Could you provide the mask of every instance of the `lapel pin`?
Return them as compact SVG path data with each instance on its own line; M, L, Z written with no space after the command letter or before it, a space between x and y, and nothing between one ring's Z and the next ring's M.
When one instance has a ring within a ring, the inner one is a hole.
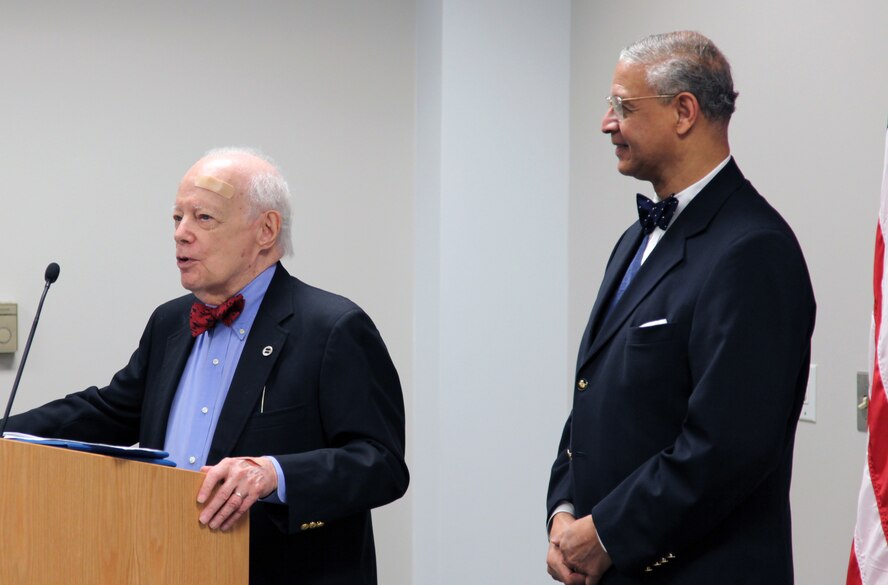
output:
M262 355L267 357L268 356L272 354L273 350L272 346L265 346L262 351Z

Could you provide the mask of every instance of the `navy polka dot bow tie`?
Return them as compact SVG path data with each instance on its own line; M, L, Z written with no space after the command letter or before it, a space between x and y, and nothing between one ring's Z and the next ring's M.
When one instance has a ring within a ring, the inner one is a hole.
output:
M654 203L642 194L637 194L637 204L640 224L643 229L645 234L650 234L657 226L665 230L669 225L678 203L675 197L671 196L656 203Z
M192 306L190 316L190 328L193 337L197 337L204 332L214 327L218 321L230 326L242 311L245 303L243 296L238 294L217 307L209 307L200 302L195 302Z

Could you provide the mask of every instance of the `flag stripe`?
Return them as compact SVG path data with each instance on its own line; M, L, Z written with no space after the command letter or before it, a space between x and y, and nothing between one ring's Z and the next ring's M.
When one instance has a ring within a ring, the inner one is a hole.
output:
M869 398L868 417L869 436L867 461L883 533L888 534L888 481L886 466L888 451L888 437L881 430L882 425L881 421L885 421L887 403L881 365L884 358L882 330L882 296L885 253L885 244L881 220L876 239L876 253L874 265L874 313L876 353ZM872 432L877 429L881 432Z
M886 335L888 327L883 321L888 315L883 314L883 298L885 293L886 257L885 251L886 239L885 234L888 229L888 138L886 148L879 215L874 254L873 279L873 321L870 347L872 368L870 377L869 400L867 423L869 433L867 455L858 503L858 511L853 544L846 579L846 585L884 585L888 569L888 474L888 398L885 387L885 374L888 370L888 351Z
M852 546L849 563L848 573L846 579L846 585L863 585L861 578L854 547Z

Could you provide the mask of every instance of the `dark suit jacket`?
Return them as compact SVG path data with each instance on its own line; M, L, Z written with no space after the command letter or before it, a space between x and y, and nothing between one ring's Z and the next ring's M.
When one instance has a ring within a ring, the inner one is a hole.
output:
M580 348L573 405L552 471L548 499L549 514L562 499L574 503L578 518L591 514L614 565L601 584L662 583L681 585L788 584L793 582L789 494L794 436L807 381L816 306L804 258L791 229L744 178L732 159L680 214L653 251L609 316L604 312L643 236L637 223L624 233L612 254ZM641 325L663 319L668 323L646 327Z
M301 283L279 264L246 342L211 444L208 461L212 465L227 456L276 455L286 479L287 505L258 503L251 509L250 566L251 584L376 584L376 567L370 510L403 496L409 481L405 462L404 409L399 379L379 333L367 315L350 300ZM193 294L163 304L154 312L128 365L117 373L106 388L93 387L10 419L8 428L42 435L118 444L133 444L162 449L172 400L193 343L187 323ZM260 397L265 390L264 411L260 414ZM273 348L269 356L262 355L266 346Z

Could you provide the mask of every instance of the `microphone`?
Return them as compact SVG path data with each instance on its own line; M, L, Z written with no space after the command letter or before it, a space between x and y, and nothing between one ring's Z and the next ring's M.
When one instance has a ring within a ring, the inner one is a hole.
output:
M53 262L47 266L45 272L45 276L46 288L48 288L50 284L55 283L59 276L60 272L60 267L57 263Z
M9 418L11 409L19 384L23 369L27 359L36 328L49 287L53 283L58 279L60 272L60 268L57 263L53 262L47 266L45 273L45 286L39 302L38 306L21 359L10 395L2 422L0 422L0 437L1 439Z

